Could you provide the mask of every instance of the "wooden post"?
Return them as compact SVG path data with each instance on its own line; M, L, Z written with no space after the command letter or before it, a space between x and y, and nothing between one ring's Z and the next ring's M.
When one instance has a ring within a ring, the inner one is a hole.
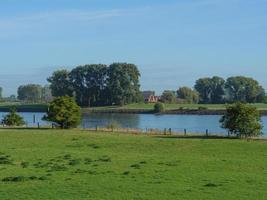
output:
M184 136L186 136L187 132L186 128L185 130L184 128Z
M208 137L209 132L207 128L206 131L206 136Z
M171 136L172 132L172 129L170 127L169 129L169 133Z

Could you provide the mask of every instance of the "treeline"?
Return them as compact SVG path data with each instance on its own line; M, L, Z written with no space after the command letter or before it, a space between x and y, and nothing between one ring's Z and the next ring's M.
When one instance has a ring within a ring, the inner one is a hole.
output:
M35 103L44 102L44 103L49 102L53 99L51 91L50 86L47 85L43 87L43 86L36 84L26 84L28 85L23 85L19 86L18 91L17 89L18 97L17 95L18 100L27 102L31 102Z
M34 84L23 85L18 88L17 99L15 95L4 99L11 100L15 100L38 103L41 102L50 102L54 97L69 96L74 98L79 106L88 107L95 106L122 105L140 102L144 102L144 98L140 89L140 73L136 65L127 63L114 63L110 65L100 64L93 64L78 66L70 70L64 69L55 71L48 79L49 85L45 86ZM238 102L249 103L266 103L266 96L264 88L255 80L249 77L239 76L232 77L225 79L221 77L215 76L213 77L201 78L196 81L193 89L189 87L180 87L175 91L165 90L159 99L165 103L186 103L217 104ZM0 100L2 96L2 88L0 88Z
M79 66L75 68L70 71L66 70L59 70L54 72L51 77L47 79L50 84L51 89L53 97L68 96L75 97L78 104L85 107L92 106L117 105L121 105L133 103L138 102L143 100L140 90L140 85L139 81L140 73L136 65L132 64L124 63L114 63L108 66L103 64L96 64Z
M264 88L255 80L251 78L240 76L231 77L226 79L216 76L208 78L201 78L197 80L195 84L194 89L187 87L182 87L177 90L177 92L173 91L164 91L161 97L161 100L166 103L172 103L176 102L180 103L184 102L189 103L216 104L229 103L237 102L250 103L266 103L266 94Z

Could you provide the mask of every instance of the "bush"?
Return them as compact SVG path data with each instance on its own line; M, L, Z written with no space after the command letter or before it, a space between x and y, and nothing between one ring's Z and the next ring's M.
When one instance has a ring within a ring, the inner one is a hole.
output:
M73 98L67 96L63 97L59 97L55 99L50 103L47 114L48 115L44 116L44 120L53 122L58 123L60 127L65 129L78 127L77 126L80 124L81 120L81 110L79 106L78 106Z
M158 113L166 111L165 110L165 105L164 104L159 102L160 103L156 103L154 106L154 112Z
M204 106L199 106L198 109L198 110L202 111L200 110L208 110L208 108Z
M228 130L231 134L235 134L239 136L240 137L245 137L258 136L263 134L262 132L263 126L261 122L261 117L259 112L255 107L245 104L240 103L236 103L227 107L226 114L221 118L220 123L222 124L222 128L224 128Z
M16 109L14 106L12 109L11 107L10 113L4 117L3 121L2 119L2 124L6 125L7 126L21 126L25 124L24 119L23 121L23 117L22 117L16 113Z

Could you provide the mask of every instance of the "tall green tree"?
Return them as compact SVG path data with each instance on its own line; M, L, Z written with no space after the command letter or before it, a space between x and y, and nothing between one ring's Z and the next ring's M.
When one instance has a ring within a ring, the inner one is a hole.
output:
M52 92L52 96L56 97L65 96L73 96L73 92L74 93L72 85L70 81L70 72L67 70L58 70L53 73L52 76L47 79L47 80L50 84L51 92Z
M132 64L124 63L114 63L109 66L108 71L107 86L107 90L109 93L109 104L113 104L122 105L137 102L141 100L142 96L140 90L140 85L139 81L140 73L136 65Z
M246 137L257 136L262 135L262 131L263 127L261 120L261 117L259 112L255 107L248 105L240 103L236 103L227 107L226 112L226 114L221 118L220 123L222 124L222 128L227 129L231 134L235 134L239 136L240 137Z
M216 76L215 76L211 78L202 78L197 80L195 85L195 89L196 89L200 96L200 102L203 103L207 104L210 103L223 103L224 101L225 92L224 88L225 84L225 80L223 78Z
M199 96L198 92L195 91L188 87L180 87L177 91L177 97L184 100L188 103L198 103L199 101Z
M42 87L41 85L33 84L29 84L27 85L23 85L19 86L18 91L18 99L23 101L34 102L39 102L41 101L42 93Z
M107 71L107 66L105 65L99 64L95 64L93 65L89 65L79 66L72 70L70 74L70 80L73 87L76 95L76 99L79 105L84 106L93 106L98 105L105 102L103 95L106 89Z
M264 102L265 91L262 86L260 86L258 82L255 80L251 78L241 76L237 76L235 77L231 77L227 79L225 86L228 96L228 100L231 102L236 102L238 101L246 103L255 103L260 101Z
M48 111L46 116L44 116L44 120L50 121L59 124L61 128L65 129L74 128L78 126L80 124L81 120L81 110L80 108L72 97L65 96L63 97L58 97L56 98L50 103Z

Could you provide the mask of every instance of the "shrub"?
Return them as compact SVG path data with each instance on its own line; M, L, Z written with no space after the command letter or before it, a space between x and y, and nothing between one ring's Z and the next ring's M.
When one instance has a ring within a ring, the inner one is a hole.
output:
M10 113L6 115L2 121L2 124L9 126L21 126L25 124L24 119L23 121L23 117L21 117L21 116L17 114L16 109L14 106L12 109L11 107Z
M66 96L64 97L59 97L55 99L50 103L47 114L48 115L44 116L44 120L54 122L60 125L60 127L64 129L73 128L77 127L80 123L81 119L81 110L79 106L78 106L73 98Z
M200 106L199 105L198 110L207 110L208 108L204 106Z
M154 107L154 112L158 113L166 111L165 110L165 105L162 103L159 102L155 104Z
M235 134L239 136L240 137L245 137L258 136L263 134L262 132L263 126L261 122L261 119L259 111L255 107L245 104L239 103L235 103L235 104L228 106L226 110L226 114L221 118L220 123L222 124L222 128L224 128L228 130L231 134Z

